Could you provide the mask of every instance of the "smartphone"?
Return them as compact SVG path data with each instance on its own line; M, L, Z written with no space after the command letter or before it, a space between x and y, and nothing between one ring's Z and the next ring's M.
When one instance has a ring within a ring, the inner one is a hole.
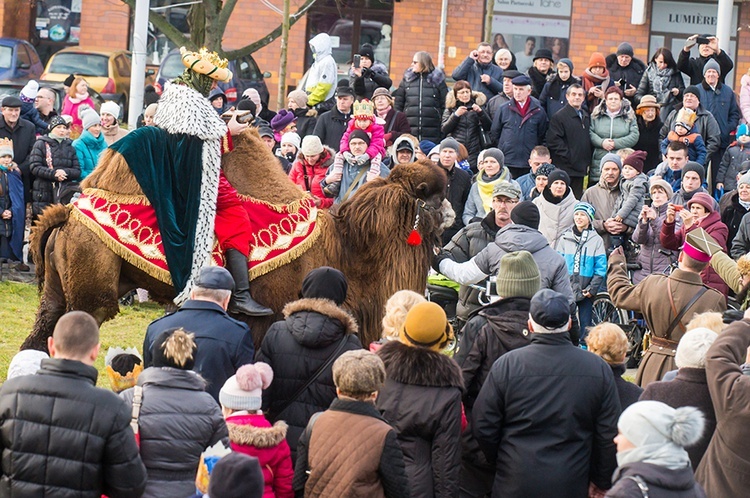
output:
M353 64L354 68L360 68L360 64L361 58L360 54L355 54L353 58Z
M709 44L710 42L710 40L706 37L700 36L696 39L696 43L700 45L701 44Z
M684 207L683 205L673 205L675 212L677 212L681 211Z

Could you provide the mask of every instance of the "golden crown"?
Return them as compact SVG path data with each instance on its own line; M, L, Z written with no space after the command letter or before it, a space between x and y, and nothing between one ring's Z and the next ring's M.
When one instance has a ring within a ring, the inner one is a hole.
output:
M368 99L364 99L353 104L353 115L354 119L362 117L371 118L374 116L374 106L372 102Z
M190 51L181 46L180 51L183 64L188 68L200 74L203 74L215 80L226 82L230 81L232 77L232 72L227 69L228 65L228 61L218 56L216 52L208 51L205 47L196 52Z
M13 147L13 141L8 138L3 138L1 139L0 140L0 148L6 148L8 147L12 149Z

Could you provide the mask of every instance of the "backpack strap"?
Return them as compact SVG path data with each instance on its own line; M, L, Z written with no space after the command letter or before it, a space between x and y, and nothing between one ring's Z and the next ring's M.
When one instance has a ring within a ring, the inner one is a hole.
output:
M648 485L642 477L638 475L630 475L625 477L622 479L627 479L631 480L636 483L641 492L643 498L649 498L649 493L648 495L649 490Z

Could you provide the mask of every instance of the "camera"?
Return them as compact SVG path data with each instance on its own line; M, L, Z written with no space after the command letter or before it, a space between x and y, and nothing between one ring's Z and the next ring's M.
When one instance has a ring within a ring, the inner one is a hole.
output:
M710 42L709 38L703 36L699 36L696 40L696 43L700 45L705 44L709 44Z
M360 54L355 54L353 58L353 64L354 68L360 68L360 64L361 58Z

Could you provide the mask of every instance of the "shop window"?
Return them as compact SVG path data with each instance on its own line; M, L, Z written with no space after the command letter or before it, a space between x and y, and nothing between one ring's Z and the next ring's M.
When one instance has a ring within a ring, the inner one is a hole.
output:
M80 21L82 0L41 0L37 2L37 12L35 25L38 38L42 41L49 41L57 43L76 44L79 42L80 34Z

